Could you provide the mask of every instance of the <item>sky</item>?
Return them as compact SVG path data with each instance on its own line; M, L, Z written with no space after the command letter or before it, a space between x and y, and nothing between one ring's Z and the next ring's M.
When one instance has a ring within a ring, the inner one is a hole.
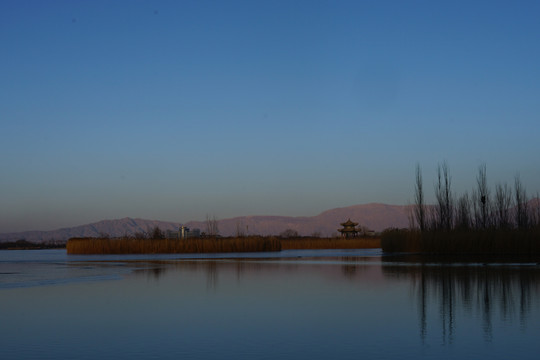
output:
M489 184L513 183L517 173L529 194L540 192L540 1L204 1L54 1L2 0L0 6L0 232L56 229L107 219L130 217L179 222L250 215L314 216L327 209L374 202L401 205L413 203L415 165L421 165L427 200L431 200L438 163L447 162L456 195L473 189L479 166L486 165Z

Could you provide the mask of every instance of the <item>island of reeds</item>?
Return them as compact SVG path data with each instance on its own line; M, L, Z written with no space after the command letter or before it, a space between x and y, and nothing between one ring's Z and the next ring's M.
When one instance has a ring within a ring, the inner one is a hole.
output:
M501 256L530 256L536 258L540 256L540 202L538 196L530 199L517 174L512 187L507 184L497 184L493 193L487 184L486 165L480 166L476 181L476 186L470 194L466 192L459 196L454 195L451 185L451 180L447 164L443 163L437 167L437 177L434 187L436 204L426 205L424 198L424 191L421 170L417 164L416 172L414 200L409 216L411 225L409 229L390 229L383 232L381 238L381 247L384 252L418 253L437 255L476 255Z
M169 239L154 236L144 237L133 237L111 238L73 238L68 240L66 248L68 254L147 254L170 253L220 253L243 252L270 252L293 249L347 249L370 248L380 248L380 239L375 237L339 238L304 237L254 236L220 237L216 236L180 239Z

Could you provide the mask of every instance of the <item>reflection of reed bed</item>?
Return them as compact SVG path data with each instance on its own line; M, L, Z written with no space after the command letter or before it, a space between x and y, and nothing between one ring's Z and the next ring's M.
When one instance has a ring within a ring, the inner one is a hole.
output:
M365 258L351 256L347 257L310 258L264 257L221 258L217 259L207 258L201 258L165 260L147 260L125 261L132 266L141 264L132 271L133 276L143 277L154 280L169 274L176 276L193 278L202 275L206 278L207 284L211 287L216 287L222 278L236 278L239 282L245 277L259 276L263 282L265 278L286 278L297 275L301 276L302 272L308 273L312 276L319 276L325 278L331 278L332 282L342 280L350 281L365 278L371 278L374 269L379 269L379 263L369 265L365 263Z
M467 255L475 254L496 255L540 255L540 228L523 230L479 230L461 231L457 230L447 231L425 231L421 232L417 230L394 230L384 232L381 239L381 247L384 252L408 252L432 254Z
M191 276L202 273L214 283L218 275L233 274L239 279L246 274L254 274L269 273L274 274L279 272L285 276L297 271L299 265L295 262L281 261L276 261L279 259L243 258L234 258L206 259L203 258L199 259L186 259L167 261L141 261L146 265L136 270L132 273L137 276L143 276L156 279L170 272L174 273L179 272Z
M275 237L250 236L248 237L216 238L194 238L182 240L160 239L147 239L125 238L116 239L106 238L73 238L67 241L67 254L138 254L161 253L216 253L239 252L260 252L277 251L289 249L345 249L380 248L380 240L375 238L354 238L350 239L334 238L292 238L282 239Z
M164 253L211 253L244 252L281 251L281 244L277 238L269 237L243 237L241 238L196 238L183 240L161 239L145 239L123 238L118 239L102 238L76 238L68 239L67 246L67 254L141 254Z
M282 248L283 250L294 249L364 249L379 248L381 247L379 238L327 238L303 237L302 238L280 239Z

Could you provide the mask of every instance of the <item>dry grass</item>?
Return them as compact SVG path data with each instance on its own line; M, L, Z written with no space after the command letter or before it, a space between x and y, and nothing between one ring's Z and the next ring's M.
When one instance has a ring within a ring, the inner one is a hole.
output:
M67 245L67 254L138 254L161 253L207 253L240 252L275 251L281 250L281 245L278 239L274 238L252 237L244 237L242 238L200 238L183 240L161 239L144 239L122 238L118 239L96 238L73 238L68 240Z
M320 238L310 237L306 238L302 237L303 238L281 239L281 246L283 250L294 249L362 249L381 248L380 238Z
M274 237L248 236L248 237L216 238L197 238L182 240L160 239L145 239L123 238L112 239L106 238L73 238L68 240L66 248L68 254L140 254L163 253L212 253L277 251L289 249L345 249L380 248L380 240L375 238L356 238L352 239L332 238L300 238L282 239Z

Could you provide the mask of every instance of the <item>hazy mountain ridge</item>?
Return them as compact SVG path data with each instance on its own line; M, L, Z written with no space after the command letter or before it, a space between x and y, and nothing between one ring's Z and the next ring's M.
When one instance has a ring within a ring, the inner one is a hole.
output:
M267 216L246 216L224 219L218 219L219 233L224 236L232 236L237 234L252 235L276 235L287 229L297 230L300 235L309 235L317 233L323 236L328 236L336 234L340 223L350 219L372 230L379 231L389 227L408 227L408 220L405 206L371 203L327 210L318 215L309 217ZM22 239L32 242L64 241L72 237L97 237L106 234L112 237L116 237L148 231L156 226L163 230L177 230L180 224L175 222L127 218L111 220L104 220L89 224L49 231L32 231L0 234L0 241L12 241ZM206 231L206 221L191 221L183 224L191 228L198 228L202 231Z
M145 232L157 226L164 230L175 230L179 227L177 223L168 222L153 220L138 219L126 218L110 220L104 220L94 223L68 228L62 228L57 230L45 231L32 231L0 234L0 241L13 241L23 239L33 242L64 241L73 237L98 237L104 235L108 235L112 237L117 237L125 235L132 235L136 233Z

